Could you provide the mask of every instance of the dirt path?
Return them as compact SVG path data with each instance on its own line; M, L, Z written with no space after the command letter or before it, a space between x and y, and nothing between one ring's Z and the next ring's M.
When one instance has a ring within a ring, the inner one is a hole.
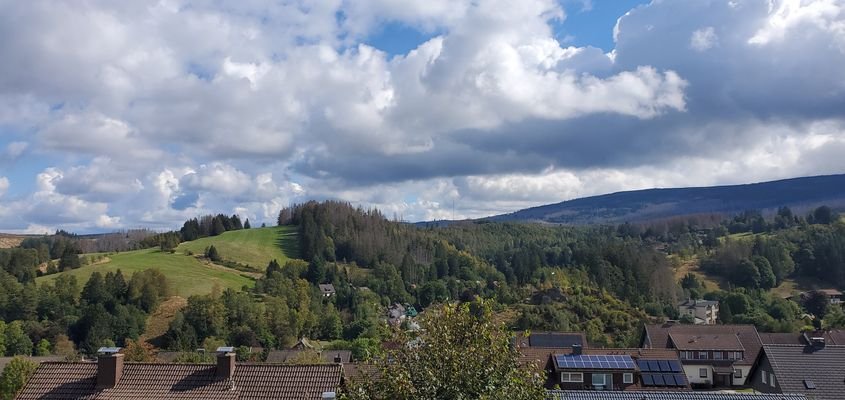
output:
M177 312L187 306L187 299L179 296L173 296L160 304L156 311L149 316L146 323L146 328L144 333L140 339L149 342L150 339L158 338L166 333L172 320L174 319Z
M686 274L691 273L697 277L700 281L704 283L706 290L713 290L718 289L727 290L729 286L727 280L720 277L709 275L700 270L700 260L696 255L688 259L681 260L680 265L676 267L674 276L677 281L681 280Z

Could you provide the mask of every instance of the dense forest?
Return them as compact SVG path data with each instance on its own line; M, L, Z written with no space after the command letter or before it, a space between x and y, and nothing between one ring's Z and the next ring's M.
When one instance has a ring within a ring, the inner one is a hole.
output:
M700 215L613 226L574 227L516 223L477 222L421 227L388 220L379 211L356 208L344 202L308 202L280 210L278 224L295 226L302 260L271 261L251 286L191 296L160 337L145 339L161 348L186 352L226 344L239 347L286 348L305 336L331 343L327 347L352 349L359 359L379 354L379 343L404 326L386 324L386 309L396 303L421 311L437 303L486 299L511 329L584 331L593 345L632 346L638 342L642 322L678 318L677 301L690 297L721 300L721 323L753 323L762 331L796 331L807 325L845 327L843 310L815 300L812 294L802 305L783 298L770 290L797 279L809 279L839 288L845 287L845 226L833 210L823 206L802 217L783 207L771 218L751 210L728 218ZM170 293L167 277L152 268L126 277L119 273L93 273L85 283L63 274L52 282L35 285L37 275L76 268L84 261L79 237L63 232L56 235L27 239L19 248L0 250L0 354L90 353L103 344L135 345L144 331L147 318ZM236 216L217 215L187 220L181 230L145 236L138 245L172 252L179 242L250 227ZM716 287L692 272L679 278L676 271L683 262L699 264L701 273L723 278L727 286ZM335 291L330 297L320 292L319 284L332 284ZM216 250L211 246L204 255L213 261Z

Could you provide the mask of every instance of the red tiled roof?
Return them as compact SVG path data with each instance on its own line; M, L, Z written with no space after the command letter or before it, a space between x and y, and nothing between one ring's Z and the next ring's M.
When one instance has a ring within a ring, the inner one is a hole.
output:
M744 348L737 335L731 332L709 333L695 333L691 334L685 333L678 333L672 332L669 336L676 349L683 350L720 350L743 351Z
M736 336L744 349L745 353L744 359L734 362L735 365L750 365L754 363L762 348L762 343L756 329L753 325L690 325L667 323L669 324L660 324L646 325L645 329L647 337L650 341L652 348L675 348L669 337L670 333L674 334L691 335L726 335L731 334Z
M182 399L231 400L244 399L248 400L281 399L321 399L322 393L338 390L342 374L340 365L283 365L240 363L236 365L233 379L217 378L215 365L201 364L168 364L128 363L124 365L122 377L114 388L98 390L96 386L97 364L84 362L78 363L49 362L41 364L16 399L23 400L81 399L85 400L102 399Z

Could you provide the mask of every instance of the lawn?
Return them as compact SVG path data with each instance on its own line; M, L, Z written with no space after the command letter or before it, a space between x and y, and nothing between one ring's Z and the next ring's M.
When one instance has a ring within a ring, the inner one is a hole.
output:
M152 268L158 268L167 277L175 295L186 297L195 294L202 294L209 293L216 283L225 288L232 288L239 289L245 285L250 286L255 282L250 278L237 271L213 265L207 265L195 257L185 255L178 252L176 254L162 253L156 248L136 251L117 253L109 255L109 261L101 264L85 266L74 270L37 278L37 282L47 282L53 280L60 274L69 274L77 277L80 287L84 285L93 271L99 271L104 274L119 269L128 278L132 273Z
M183 243L177 248L177 253L185 254L190 251L196 254L203 254L207 247L214 245L221 257L225 260L249 265L262 270L275 258L282 266L289 258L298 258L298 245L296 227L284 226L278 227L257 228L226 232L218 236L201 238L197 240Z

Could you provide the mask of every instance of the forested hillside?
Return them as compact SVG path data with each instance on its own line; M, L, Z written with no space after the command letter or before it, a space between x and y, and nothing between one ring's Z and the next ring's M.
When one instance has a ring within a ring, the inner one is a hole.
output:
M609 346L636 346L643 322L679 317L676 302L689 297L721 300L723 322L753 323L762 331L796 331L807 325L845 327L843 310L809 302L800 304L784 299L783 288L803 289L797 282L821 282L841 289L845 283L845 225L831 208L821 207L800 215L783 206L773 217L751 210L723 220L712 215L671 218L637 224L577 227L484 221L423 228L386 219L379 211L356 208L344 202L303 203L279 211L279 227L248 230L236 218L220 215L187 221L181 232L160 233L143 240L148 249L122 253L82 255L75 235L63 234L25 241L20 248L0 250L0 310L13 335L26 336L31 344L3 350L6 354L88 351L102 344L133 345L141 339L165 349L186 351L225 345L284 349L303 337L320 340L329 348L351 348L359 358L373 357L393 328L386 323L388 307L397 303L422 311L437 303L472 300L478 296L492 302L496 317L513 329L584 331L591 344ZM146 324L157 305L175 293L189 297L183 308L173 308L152 337L142 337ZM335 292L325 297L319 284L332 284Z
M521 210L511 213L490 217L489 220L501 222L506 221L540 222L571 224L589 224L596 223L613 224L642 221L696 214L715 214L728 216L748 210L773 211L780 207L790 207L797 210L807 210L823 205L845 207L845 174L788 179L776 181L741 185L683 188L636 190L583 198Z

